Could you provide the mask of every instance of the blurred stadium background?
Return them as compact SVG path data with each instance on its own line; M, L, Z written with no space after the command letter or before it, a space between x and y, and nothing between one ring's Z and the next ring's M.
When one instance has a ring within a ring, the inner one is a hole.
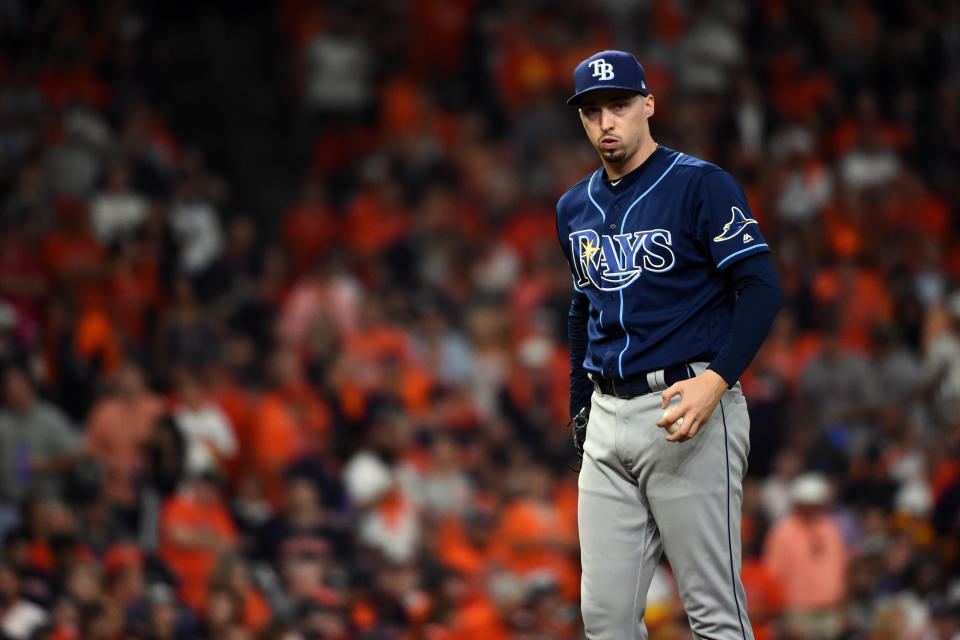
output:
M757 638L956 639L960 623L960 4L946 0L605 0L484 2L480 0L139 2L131 0L0 0L0 353L4 403L0 412L0 638L49 640L323 638L578 639L576 483L566 424L568 271L556 245L553 206L559 195L598 163L566 104L574 64L600 48L627 48L645 64L658 109L651 126L658 142L723 165L742 183L772 248L787 298L769 339L742 382L751 407L753 444L744 507L744 572ZM647 616L652 638L690 638L666 565L657 575Z

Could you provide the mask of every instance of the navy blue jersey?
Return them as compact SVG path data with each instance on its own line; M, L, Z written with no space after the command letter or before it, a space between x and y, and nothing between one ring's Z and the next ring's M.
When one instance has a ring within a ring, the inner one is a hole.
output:
M696 360L709 361L716 355L728 333L735 295L722 271L736 262L769 249L753 219L744 193L729 174L713 164L660 146L639 168L608 186L601 168L570 189L557 204L558 236L574 277L574 288L590 301L587 323L588 346L583 368L606 377L628 378L644 372Z

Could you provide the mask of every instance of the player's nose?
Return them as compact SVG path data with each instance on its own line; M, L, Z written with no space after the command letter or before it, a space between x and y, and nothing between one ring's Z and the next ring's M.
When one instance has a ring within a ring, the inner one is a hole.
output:
M600 109L599 114L599 121L598 123L602 131L606 133L612 130L614 125L614 120L611 115L606 109Z

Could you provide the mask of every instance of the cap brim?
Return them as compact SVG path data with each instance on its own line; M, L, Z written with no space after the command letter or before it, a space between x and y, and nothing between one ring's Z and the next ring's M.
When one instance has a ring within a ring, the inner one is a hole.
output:
M618 90L624 90L641 95L645 96L649 95L649 92L638 91L636 88L622 85L606 85L602 86L597 86L588 88L576 93L567 100L567 104L571 106L578 106L581 98L588 93L600 90L607 90L611 89Z

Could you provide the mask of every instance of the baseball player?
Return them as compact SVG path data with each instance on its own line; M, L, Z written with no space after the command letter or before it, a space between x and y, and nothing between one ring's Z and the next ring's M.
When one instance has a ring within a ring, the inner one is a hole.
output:
M696 638L753 638L739 573L742 487L749 447L749 417L738 379L760 347L783 297L764 239L741 189L728 173L700 159L657 145L648 126L656 107L642 67L630 53L603 50L580 63L573 72L576 92L567 102L576 107L585 130L603 165L569 190L557 204L558 236L573 273L574 292L569 314L571 365L571 415L588 416L579 481L579 529L582 562L581 607L587 638L623 640L648 637L643 620L648 587L662 552L671 564L692 630Z

